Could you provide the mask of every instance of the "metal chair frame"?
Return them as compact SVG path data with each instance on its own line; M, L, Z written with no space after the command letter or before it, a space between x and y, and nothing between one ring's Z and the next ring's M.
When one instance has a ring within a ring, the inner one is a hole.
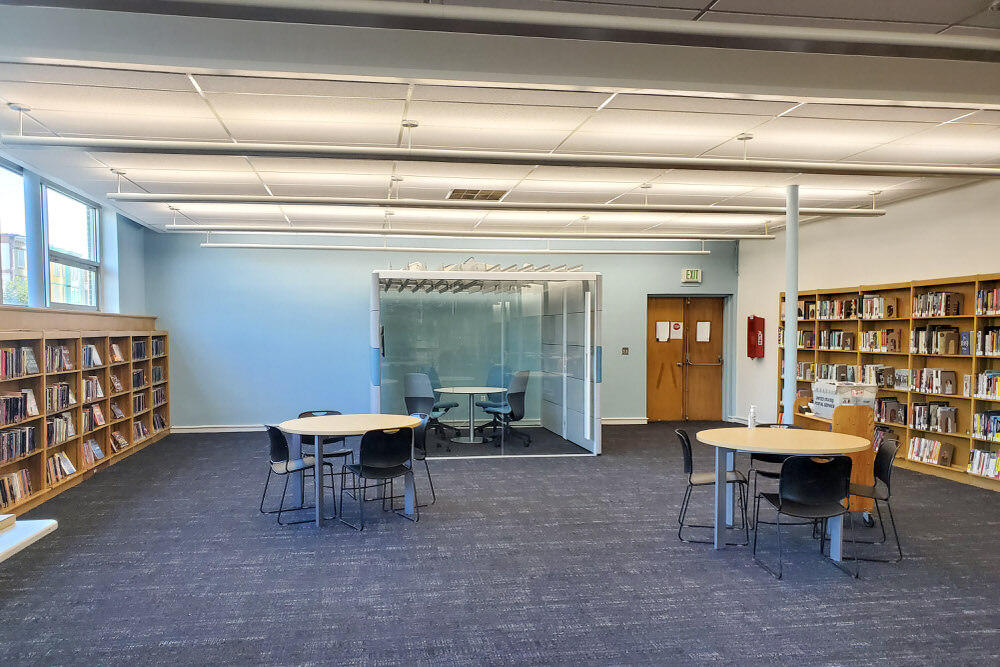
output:
M691 480L693 473L693 460L688 433L681 429L674 430L681 443L684 460L684 471L688 478L688 482L678 515L678 540L688 543L714 544L714 540L705 540L685 538L682 531L686 528L714 529L714 525L689 524L684 522L688 509L693 489L700 487L715 489L715 484L693 484ZM741 543L726 543L731 546L747 546L749 542L749 527L747 513L747 482L745 478L731 483L737 484L739 492L739 503L742 522L740 526L745 534L745 541Z
M268 467L268 472L259 507L260 513L266 515L277 514L277 520L280 525L293 525L313 522L315 519L309 519L287 522L282 521L282 513L311 509L315 509L315 505L308 506L300 502L298 507L285 508L284 504L287 493L288 482L291 475L299 473L303 474L303 483L307 477L312 477L316 484L314 469L311 465L300 470L281 473L274 471L273 464L287 462L289 458L277 461L270 459ZM264 505L270 481L272 475L279 475L285 477L279 508L271 510L265 510ZM334 516L323 518L332 519L337 515L337 506L336 491L333 479L333 467L332 463L322 462L323 466L329 468L330 480L330 486L324 485L324 489L329 489L333 500ZM266 426L270 438L279 437L284 441L284 434L275 426ZM287 440L284 446L287 452ZM273 434L272 429L277 435Z

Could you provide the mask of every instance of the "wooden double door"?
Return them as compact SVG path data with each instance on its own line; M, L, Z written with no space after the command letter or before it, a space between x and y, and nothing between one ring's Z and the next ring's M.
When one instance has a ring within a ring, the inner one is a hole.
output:
M723 359L723 331L724 297L649 297L647 305L647 402L646 413L648 421L701 420L722 420Z

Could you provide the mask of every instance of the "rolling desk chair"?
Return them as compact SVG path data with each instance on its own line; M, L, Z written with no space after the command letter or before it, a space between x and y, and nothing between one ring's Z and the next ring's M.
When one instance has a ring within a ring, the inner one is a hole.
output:
M445 413L450 409L459 407L459 403L454 401L441 401L441 394L437 390L442 384L436 368L428 365L423 367L418 371L427 375L431 383L432 388L434 391L435 401L433 409Z
M404 378L404 400L408 414L421 413L429 415L427 428L432 430L442 437L446 437L446 427L439 420L447 411L435 409L436 400L430 379L425 373L405 373Z
M512 428L510 424L523 419L525 410L525 393L530 375L530 371L520 371L515 374L510 384L510 388L506 395L506 404L498 407L485 407L484 411L493 416L494 421L479 428L493 427L495 431L494 423L499 425L505 435L515 435L523 440L525 448L531 444L531 437L523 432Z
M490 369L487 375L485 386L492 387L501 387L510 389L512 380L512 374L508 367L498 364L494 364ZM487 408L504 408L507 404L507 399L504 393L486 394L486 400L476 402L475 405L483 409L488 412ZM494 429L503 426L496 413L492 413L493 421L486 425Z

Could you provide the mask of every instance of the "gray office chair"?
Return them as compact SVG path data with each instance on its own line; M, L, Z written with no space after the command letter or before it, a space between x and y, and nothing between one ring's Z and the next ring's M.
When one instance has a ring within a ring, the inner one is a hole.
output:
M437 433L442 437L446 437L446 427L439 420L447 411L435 409L436 400L430 379L426 373L406 373L404 377L404 400L408 414L420 413L427 414L429 418L427 427Z
M489 369L486 380L485 386L509 388L512 380L512 374L509 368L503 365L495 364ZM487 394L486 400L476 402L475 405L484 409L489 407L496 408L502 407L507 403L503 393Z
M508 436L516 436L523 439L525 448L531 444L531 439L528 434L510 427L511 422L516 422L523 419L525 410L525 394L530 375L530 371L519 371L514 376L510 384L510 389L506 394L506 404L499 407L487 407L483 410L494 417L494 422L498 423L503 430L504 434Z
M434 410L439 410L446 413L449 409L459 407L459 403L454 401L442 401L440 392L436 390L442 386L440 378L435 367L429 365L425 365L420 368L419 372L426 374L428 377L434 390L435 401Z

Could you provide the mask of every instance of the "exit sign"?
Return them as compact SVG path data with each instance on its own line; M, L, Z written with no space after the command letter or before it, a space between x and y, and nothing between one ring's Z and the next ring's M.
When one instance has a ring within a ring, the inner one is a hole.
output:
M682 269L682 283L700 283L702 280L702 269Z

